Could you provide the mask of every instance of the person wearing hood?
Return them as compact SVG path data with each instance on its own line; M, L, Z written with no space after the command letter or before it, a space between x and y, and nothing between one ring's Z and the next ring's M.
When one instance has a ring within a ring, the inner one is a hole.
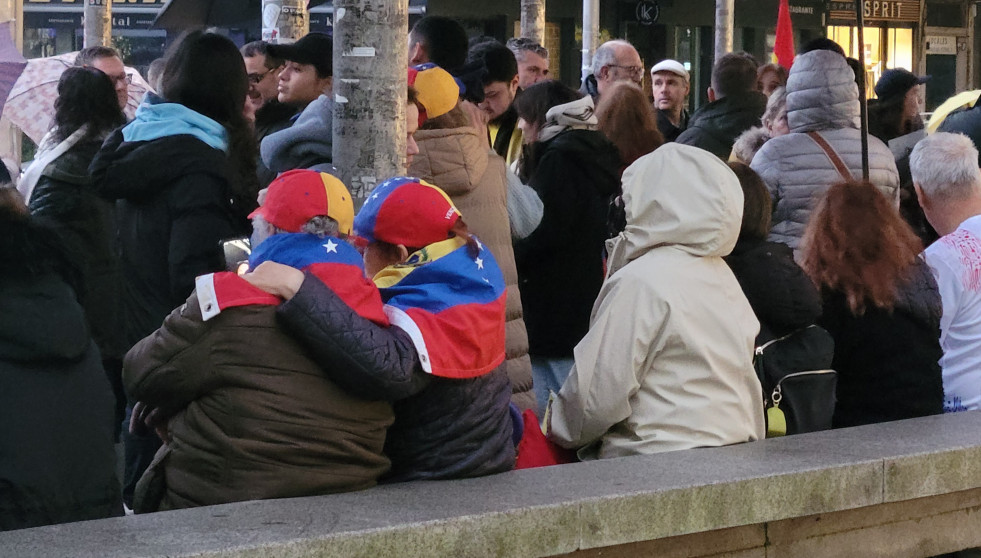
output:
M78 274L59 235L30 218L18 194L8 184L0 188L0 283L0 405L0 531L123 515L120 487L115 470L113 395L101 365L99 352L91 337L82 308L77 301Z
M217 34L197 31L186 34L169 52L163 78L163 98L149 95L137 111L135 120L109 136L90 166L94 190L104 198L115 200L116 241L123 281L120 297L122 342L127 349L157 329L173 308L181 306L193 290L196 276L222 269L220 240L249 234L247 216L256 206L257 190L241 189L238 175L230 168L233 163L254 165L251 174L255 181L254 137L243 112L248 86L244 62L233 42ZM125 498L131 503L132 488L160 444L153 435L142 439L147 446L137 451L132 437L126 447L133 457L127 468Z
M767 141L753 158L751 166L763 179L773 199L774 211L770 240L787 244L795 249L795 256L799 257L798 247L813 208L832 184L862 175L859 95L854 73L843 56L836 51L817 49L797 56L790 72L787 85L787 122L790 133ZM899 196L899 177L893 155L887 146L877 138L869 136L868 141L870 180L890 201L898 206ZM840 171L833 158L839 159L842 164ZM821 144L826 144L828 152Z
M409 166L409 174L439 185L467 218L469 227L488 247L501 267L507 284L507 322L506 326L507 370L514 393L511 400L522 410L535 408L527 334L523 318L517 272L515 267L507 205L508 188L505 160L486 144L477 129L473 127L459 102L459 87L450 74L438 66L425 64L409 68L409 82L416 90L420 107L420 126L414 137L419 149Z
M520 170L521 179L537 191L543 203L543 216L540 224L530 236L515 243L515 256L533 371L536 396L540 410L545 408L550 391L558 391L572 365L572 349L587 331L591 309L603 280L603 249L611 200L619 193L620 156L615 146L598 131L592 100L554 80L533 85L515 100L525 144Z
M725 161L729 156L736 138L745 131L759 124L766 107L767 98L757 90L756 63L747 53L729 53L720 58L713 68L711 80L712 84L708 91L709 103L701 107L690 117L687 128L675 139L679 143L695 146L707 150Z
M739 181L726 164L706 151L671 142L638 160L625 171L623 181L627 228L611 242L606 279L594 306L588 332L575 348L575 365L547 413L548 438L565 448L578 449L580 459L600 459L742 443L764 438L762 388L753 367L754 341L760 326L738 282L723 259L738 242L744 201Z

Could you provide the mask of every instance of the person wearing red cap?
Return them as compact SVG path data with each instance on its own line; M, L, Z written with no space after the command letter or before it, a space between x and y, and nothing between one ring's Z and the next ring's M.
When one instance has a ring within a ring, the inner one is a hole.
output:
M236 274L227 272L201 275L187 303L170 314L160 329L136 345L126 359L124 381L129 395L141 402L134 411L134 427L155 426L166 442L141 480L134 503L137 513L248 500L305 496L371 488L390 465L382 451L387 429L394 419L391 403L361 399L332 382L330 368L347 365L342 361L316 363L277 320L276 309L281 300L256 288ZM315 281L323 281L351 312L372 324L388 326L378 289L365 277L360 253L342 238L352 231L353 209L352 197L341 182L328 174L298 169L281 175L271 184L264 205L252 214L260 240L250 256L250 266L272 261L305 269Z
M475 236L471 236L457 209L443 190L416 178L396 177L377 185L354 221L355 234L368 243L364 253L365 269L379 288L391 326L383 327L355 315L332 289L298 270L269 261L245 277L258 287L288 300L278 310L279 317L318 362L336 364L327 371L332 379L355 396L392 401L396 418L386 437L385 452L392 461L392 470L383 480L390 482L474 477L511 470L515 456L509 401L511 390L505 369L505 281L493 255Z

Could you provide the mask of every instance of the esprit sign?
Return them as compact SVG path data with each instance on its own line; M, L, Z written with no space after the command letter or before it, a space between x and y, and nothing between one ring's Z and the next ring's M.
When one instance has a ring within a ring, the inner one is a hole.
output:
M863 18L868 20L914 22L918 22L920 13L920 0L863 0ZM829 8L829 19L854 21L856 19L855 12L855 3L850 1L831 1Z

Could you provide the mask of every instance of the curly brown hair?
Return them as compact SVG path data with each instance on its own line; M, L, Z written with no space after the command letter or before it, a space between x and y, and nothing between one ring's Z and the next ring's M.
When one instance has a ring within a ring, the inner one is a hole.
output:
M862 315L868 304L887 310L892 309L897 298L898 288L906 279L922 247L918 238L893 205L871 183L863 181L850 181L832 185L813 213L802 240L803 258L801 266L819 288L837 291L843 294L853 315Z

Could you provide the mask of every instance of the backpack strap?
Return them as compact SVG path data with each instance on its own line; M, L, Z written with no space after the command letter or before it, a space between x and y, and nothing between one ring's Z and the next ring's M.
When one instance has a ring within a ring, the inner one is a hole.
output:
M834 149L818 132L812 131L806 133L825 153L842 178L847 181L853 179L851 172Z

